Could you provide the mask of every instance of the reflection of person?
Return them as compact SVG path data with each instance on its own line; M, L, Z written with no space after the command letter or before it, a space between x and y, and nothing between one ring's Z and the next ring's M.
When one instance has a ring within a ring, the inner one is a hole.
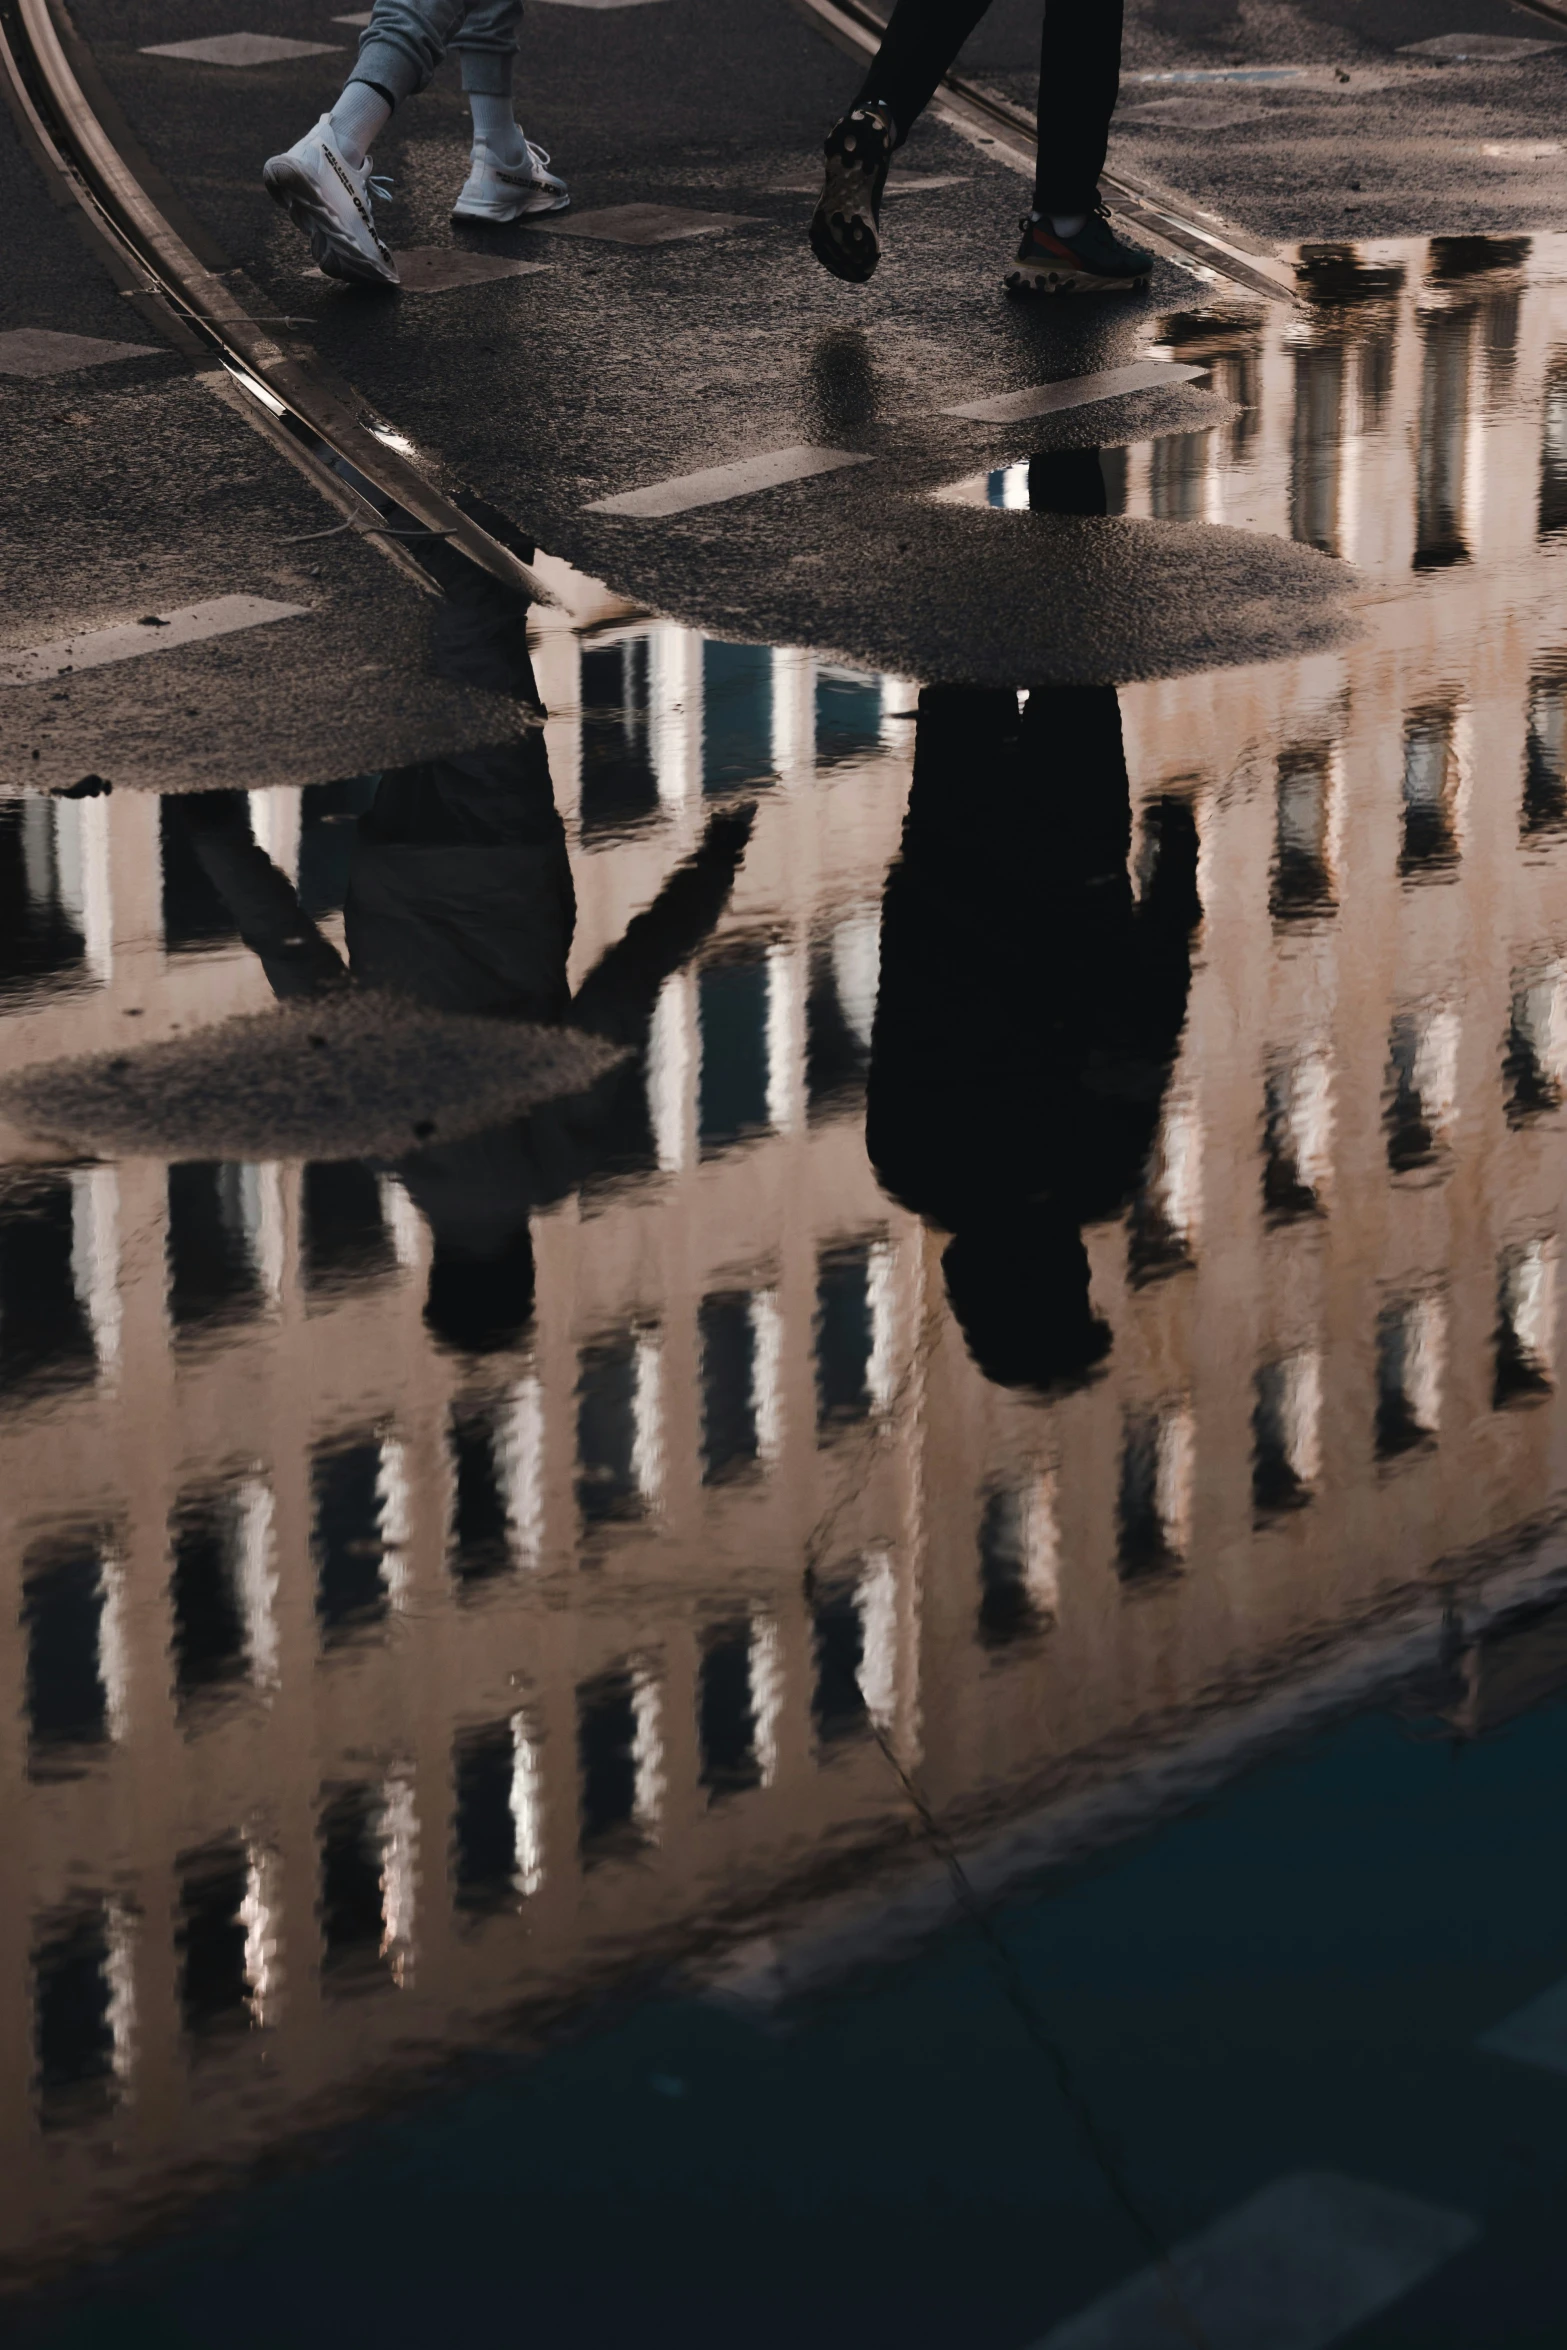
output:
M1155 256L1115 234L1098 193L1118 87L1122 31L1122 0L1045 0L1037 124L1037 162L1033 208L1022 224L1022 241L1005 284L1015 292L1109 291L1146 284ZM850 282L867 281L880 261L879 208L890 162L990 4L990 0L898 0L853 107L826 140L826 179L811 227L811 247L825 267Z
M980 1369L999 1385L1043 1387L1084 1372L1107 1351L1110 1333L1092 1314L1082 1226L1123 1210L1148 1158L1187 1001L1191 932L1198 918L1195 824L1184 801L1156 801L1146 815L1147 879L1135 899L1128 869L1132 816L1116 694L1110 686L1033 692L1021 712L1013 690L930 687L920 695L913 782L902 847L885 890L881 976L868 1089L867 1144L883 1185L897 1198L954 1235L942 1259L950 1300Z
M576 911L563 827L555 807L542 732L536 725L505 746L383 773L357 832L344 916L348 966L304 911L294 887L252 839L244 811L227 795L179 795L166 802L281 999L320 994L360 981L445 1011L568 1024L625 1047L632 1055L585 1092L493 1130L414 1151L394 1170L432 1228L433 1248L425 1320L446 1343L477 1353L515 1343L532 1311L534 1278L529 1216L600 1171L647 1162L650 1140L642 1058L662 982L690 958L720 917L750 834L752 809L727 810L710 820L700 845L571 995L566 973ZM446 665L536 704L522 610L497 595L498 608L449 612Z
M396 263L374 226L372 173L369 150L399 103L426 87L449 46L458 52L474 130L469 174L453 205L453 219L477 223L501 223L568 208L566 184L548 170L549 155L526 138L515 121L512 88L522 0L377 0L360 41L354 73L335 104L294 146L265 164L263 184L308 236L316 261L327 276L397 285Z

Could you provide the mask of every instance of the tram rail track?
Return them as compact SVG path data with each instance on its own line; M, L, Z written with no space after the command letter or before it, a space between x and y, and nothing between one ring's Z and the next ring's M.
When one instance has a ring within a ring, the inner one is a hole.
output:
M451 555L538 603L559 601L533 569L510 525L473 493L450 481L354 388L325 366L239 268L214 267L196 253L117 145L85 90L70 51L80 45L67 18L42 0L0 0L0 78L23 137L58 189L75 201L93 242L124 290L151 312L176 346L214 362L234 405L301 470L349 523L422 589L436 594L451 576Z

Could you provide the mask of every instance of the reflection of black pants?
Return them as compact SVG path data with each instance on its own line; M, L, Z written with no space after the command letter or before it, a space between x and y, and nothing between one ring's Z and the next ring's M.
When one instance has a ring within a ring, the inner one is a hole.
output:
M1122 0L1045 0L1039 99L1035 209L1045 214L1084 212L1092 205L1106 152L1109 123L1117 98L1122 30ZM860 100L882 100L890 109L902 141L987 9L990 0L898 0L881 47L860 92Z

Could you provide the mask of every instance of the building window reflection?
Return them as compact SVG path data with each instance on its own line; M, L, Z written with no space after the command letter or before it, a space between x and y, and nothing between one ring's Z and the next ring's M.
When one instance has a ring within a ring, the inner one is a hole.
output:
M453 1896L460 1911L487 1912L508 1907L537 1893L543 1881L542 1783L539 1750L520 1711L504 1720L459 1732L453 1751L454 1801L452 1855Z
M1406 725L1402 782L1403 835L1398 870L1406 879L1449 872L1458 859L1457 817L1458 771L1452 711L1436 709L1415 713Z
M348 1288L389 1275L397 1268L396 1246L385 1217L382 1185L372 1170L360 1161L308 1163L301 1174L301 1277L311 1301L330 1301Z
M815 758L819 770L866 760L882 750L884 680L878 674L869 674L836 664L819 663L815 672Z
M134 1997L128 1919L117 1903L91 1902L44 1920L33 1950L33 2017L35 2072L41 2120L46 2128L79 2123L107 2110L131 2074L134 2052Z
M49 1539L30 1551L23 1572L21 1617L26 1649L26 1700L30 1776L44 1779L74 1774L123 1730L127 1694L120 1566L107 1534L96 1528Z
M238 941L238 928L233 914L204 868L182 810L167 796L159 804L162 922L164 950L172 955L206 951ZM247 835L251 833L251 808L248 795L240 790L201 794L202 810L222 811L225 819Z
M612 1335L585 1347L580 1354L577 1394L577 1499L584 1522L590 1525L643 1517L657 1504L662 1480L661 1348L658 1330L644 1325Z
M1557 1252L1554 1238L1538 1238L1504 1249L1498 1265L1498 1317L1496 1333L1493 1403L1497 1409L1538 1400L1550 1394L1554 1386Z
M1430 1294L1393 1301L1379 1313L1376 1329L1376 1399L1375 1450L1379 1459L1389 1460L1433 1444L1440 1424L1444 1364L1445 1326L1441 1299Z
M702 967L699 976L700 1075L699 1080L699 1137L704 1152L720 1150L747 1136L765 1131L773 1123L770 1112L772 967L766 942L753 940L734 943Z
M586 1864L633 1854L654 1840L662 1808L664 1773L658 1686L649 1666L623 1664L580 1684L577 1693L577 1735L579 1782L579 1847Z
M1546 381L1543 406L1537 533L1543 538L1567 526L1567 357L1558 357L1552 364Z
M831 1244L819 1253L817 1268L815 1342L818 1430L824 1434L845 1423L861 1420L890 1405L894 1252L888 1240L879 1239Z
M1321 1357L1315 1349L1302 1349L1262 1366L1256 1374L1252 1423L1253 1441L1252 1489L1254 1508L1261 1517L1304 1506L1312 1497L1320 1471Z
M653 749L652 647L647 633L634 633L603 643L584 642L580 655L581 754L580 830L584 845L597 846L643 827L661 812Z
M407 1480L401 1445L394 1439L368 1433L319 1444L311 1461L312 1547L316 1570L316 1612L325 1643L331 1647L382 1622L401 1593L406 1572L405 1555L409 1534Z
M1510 1020L1503 1061L1508 1123L1519 1125L1560 1107L1567 1086L1567 967L1556 961L1541 969L1513 974Z
M985 1496L979 1528L979 1597L977 1628L983 1646L1001 1649L1033 1638L1053 1617L1058 1599L1059 1547L1053 1475L1041 1475L1022 1485L997 1489Z
M1558 676L1538 676L1530 683L1524 777L1520 830L1526 840L1567 830L1567 681Z
M1321 1212L1331 1169L1333 1129L1331 1060L1325 1047L1309 1045L1271 1060L1265 1073L1263 1139L1263 1196L1266 1213L1276 1222Z
M249 1475L226 1487L183 1495L170 1521L172 1650L175 1694L183 1712L247 1679L261 1687L276 1681L278 1644L275 1608L278 1580L274 1551L273 1496L265 1481Z
M452 1501L447 1551L449 1569L460 1590L466 1592L518 1567L535 1567L541 1554L544 1528L543 1467L543 1396L538 1375L531 1374L499 1396L458 1400L452 1407L447 1429Z
M257 1855L236 1839L184 1855L179 1862L179 1921L176 1937L181 2015L186 2032L198 2047L272 2019L270 2009L276 1986L276 1932L266 1881L273 1871L270 1856Z
M1185 1557L1189 1543L1195 1461L1195 1429L1190 1407L1183 1401L1157 1408L1129 1411L1125 1417L1120 1466L1118 1506L1118 1569L1123 1582L1135 1583L1173 1571Z
M1416 539L1413 566L1417 571L1447 567L1470 560L1466 532L1466 464L1470 414L1470 374L1475 315L1470 307L1427 312L1422 319L1423 346L1416 472Z
M699 1311L703 1481L717 1484L776 1458L781 1446L781 1318L775 1290L716 1292L703 1299Z
M18 1173L8 1176L0 1188L0 1398L22 1400L91 1381L97 1374L99 1350L93 1319L98 1273L93 1260L90 1181L81 1184L66 1175Z
M1279 755L1276 772L1275 835L1270 887L1270 912L1275 922L1308 919L1333 913L1337 897L1331 857L1331 831L1333 812L1333 759L1329 747L1290 748Z
M95 892L94 853L106 844L101 803L34 796L0 804L0 1010L12 1010L51 994L82 986L106 971L108 950L107 888ZM104 897L101 909L94 905L95 894Z
M884 1730L892 1727L897 1691L897 1577L890 1553L879 1548L869 1553L852 1572L808 1578L807 1595L811 1619L813 1666L811 1716L819 1751L824 1755L872 1725Z
M1332 555L1338 553L1340 487L1344 392L1344 351L1337 340L1294 352L1294 397L1291 490L1291 536Z
M1167 1094L1142 1185L1132 1205L1129 1221L1128 1263L1132 1281L1139 1285L1181 1271L1195 1263L1201 1212L1202 1170L1202 1132L1196 1105L1186 1090L1174 1085Z
M1397 1175L1435 1168L1443 1158L1457 1103L1457 1078L1460 1031L1457 1014L1447 1006L1413 1008L1395 1016L1390 1032L1384 1115L1389 1168Z
M389 1980L402 1988L411 1978L418 1858L417 1822L411 1783L395 1772L382 1781L341 1784L325 1789L319 1826L322 1977L332 1990L358 1989Z
M1204 516L1207 486L1212 458L1211 433L1205 431L1157 436L1151 444L1149 471L1149 499L1152 518L1176 521L1201 521Z
M253 1164L192 1162L171 1165L168 1170L167 1270L169 1315L177 1334L188 1337L215 1330L259 1313L278 1289L282 1260L282 1209L278 1168Z
M868 907L841 918L812 939L806 1013L806 1084L809 1113L816 1118L853 1106L861 1096L868 1070L879 979L880 909Z
M702 1637L697 1686L697 1717L700 1783L706 1790L710 1802L761 1785L763 1777L758 1695L755 1684L756 1638L750 1619L711 1626Z
M774 759L774 659L770 648L705 640L702 646L702 686L703 708L702 761L703 791L710 794L768 785L777 780Z
M452 1484L452 1504L448 1553L449 1571L465 1589L506 1574L512 1566L511 1531L494 1404L487 1401L455 1403L449 1416L447 1438Z

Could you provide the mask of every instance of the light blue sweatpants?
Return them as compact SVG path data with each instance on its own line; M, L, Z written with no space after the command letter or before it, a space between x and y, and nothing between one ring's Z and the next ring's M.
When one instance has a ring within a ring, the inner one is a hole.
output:
M477 95L509 96L523 0L375 0L371 22L362 35L352 79L376 85L396 104L426 87L449 46L459 51L463 90Z

